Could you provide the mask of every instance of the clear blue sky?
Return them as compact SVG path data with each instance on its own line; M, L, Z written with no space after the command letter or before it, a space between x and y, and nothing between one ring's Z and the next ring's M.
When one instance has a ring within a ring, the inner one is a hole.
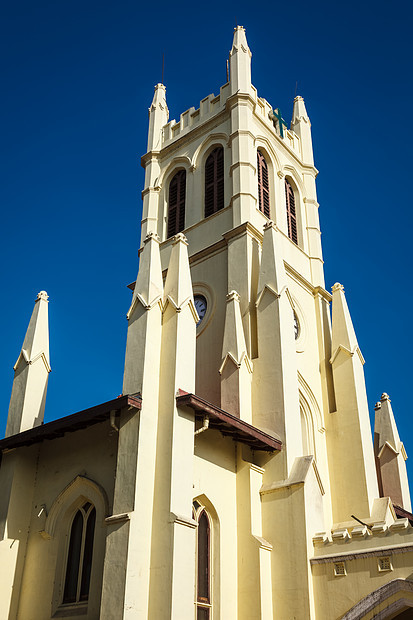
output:
M252 75L257 91L290 120L296 81L312 121L324 257L327 289L337 281L344 283L359 343L366 360L365 368L370 409L384 390L390 394L402 439L413 462L410 381L410 360L413 338L409 323L412 304L410 242L412 223L411 198L407 183L411 170L413 131L410 118L412 102L411 39L412 8L409 2L301 2L261 5L242 2L230 9L230 3L153 3L92 1L22 2L3 4L0 43L3 61L2 72L1 233L2 292L0 366L0 431L4 430L13 376L12 366L17 359L37 292L44 289L50 294L51 372L45 420L54 419L118 396L121 390L130 291L125 286L136 278L143 176L139 161L146 148L147 114L155 83L161 80L162 53L165 52L165 80L171 119L188 109L225 82L225 66L236 21L245 26L252 54Z

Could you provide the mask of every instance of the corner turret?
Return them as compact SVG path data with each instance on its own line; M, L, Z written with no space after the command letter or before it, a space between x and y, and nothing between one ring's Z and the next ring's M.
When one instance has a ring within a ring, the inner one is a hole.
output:
M312 145L311 124L305 105L303 97L297 95L294 99L293 114L291 124L291 129L299 136L301 143L301 149L303 162L309 165L314 165L313 149Z
M229 55L230 59L230 73L231 95L239 92L246 93L250 93L251 89L251 59L252 55L248 45L244 27L238 25L234 30L233 44Z
M44 291L40 291L37 296L34 308L19 356L14 366L15 372L6 428L6 436L10 436L43 424L48 379L48 375L51 370L49 356L48 305L48 294Z
M302 157L304 163L310 165L314 165L313 149L312 144L311 127L311 123L306 110L304 99L300 96L296 96L294 99L293 114L291 124L291 129L300 137Z
M148 151L156 150L160 150L162 139L162 127L168 122L169 112L166 101L166 87L159 82L155 87L154 97L150 108L149 109L149 120L148 143Z

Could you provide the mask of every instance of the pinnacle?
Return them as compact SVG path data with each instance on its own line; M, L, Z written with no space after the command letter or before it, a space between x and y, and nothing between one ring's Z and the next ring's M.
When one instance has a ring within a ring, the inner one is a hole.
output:
M352 352L354 352L358 346L356 335L346 300L343 285L336 282L332 288L333 295L332 310L332 350L334 354L338 347L341 346Z
M245 28L242 26L237 25L234 29L234 33L232 51L235 49L238 50L242 47L243 51L247 52L251 55L247 41L246 37Z

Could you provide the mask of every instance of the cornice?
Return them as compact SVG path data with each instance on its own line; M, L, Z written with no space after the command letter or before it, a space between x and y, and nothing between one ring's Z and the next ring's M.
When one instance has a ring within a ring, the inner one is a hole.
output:
M383 546L361 551L351 551L311 558L310 561L311 564L318 564L329 563L348 560L355 560L363 558L401 553L413 552L413 543L409 544L389 546Z
M239 161L232 163L229 169L229 170L231 177L234 170L239 167L243 166L251 168L255 173L256 171L256 166L255 166L249 161ZM253 194L248 194L251 195Z
M225 233L222 234L222 236L227 242L233 239L241 236L247 234L262 244L263 238L263 234L249 222L247 221Z
M156 192L159 193L161 189L161 187L159 186L151 186L144 188L141 193L142 200L148 194L152 192Z
M235 137L239 135L246 135L250 137L255 141L256 137L250 130L246 129L238 129L234 131L229 135L228 144L230 145Z
M226 109L229 111L233 109L237 104L248 105L254 111L257 104L257 100L249 93L236 92L232 95L229 95L226 101Z

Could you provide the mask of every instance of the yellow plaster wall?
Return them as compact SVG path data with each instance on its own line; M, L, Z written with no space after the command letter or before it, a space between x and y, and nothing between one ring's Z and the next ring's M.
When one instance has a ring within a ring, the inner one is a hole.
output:
M45 511L38 517L41 508L44 504L48 513L60 493L79 475L84 476L94 481L104 489L111 505L112 504L117 446L117 435L107 422L73 433L67 433L63 438L43 442L40 447L32 504L26 508L30 513L29 535L17 619L44 620L51 617L55 581L63 579L64 563L59 555L66 553L67 533L60 531L58 522L55 538L50 539L44 538L39 532L45 528ZM93 556L95 580L92 581L87 615L70 616L76 618L99 618L100 593L106 532L106 526L102 519L96 522L94 556Z
M337 620L359 601L376 589L394 579L400 578L412 580L413 576L413 550L406 553L391 554L391 559L393 571L379 572L378 567L378 557L374 556L346 560L345 564L347 575L335 577L334 572L334 566L332 562L321 564L312 564L312 570L317 620ZM393 601L400 597L399 594L385 600L372 612L362 616L362 620L370 620L377 613L388 606ZM390 555L383 551L383 556Z

